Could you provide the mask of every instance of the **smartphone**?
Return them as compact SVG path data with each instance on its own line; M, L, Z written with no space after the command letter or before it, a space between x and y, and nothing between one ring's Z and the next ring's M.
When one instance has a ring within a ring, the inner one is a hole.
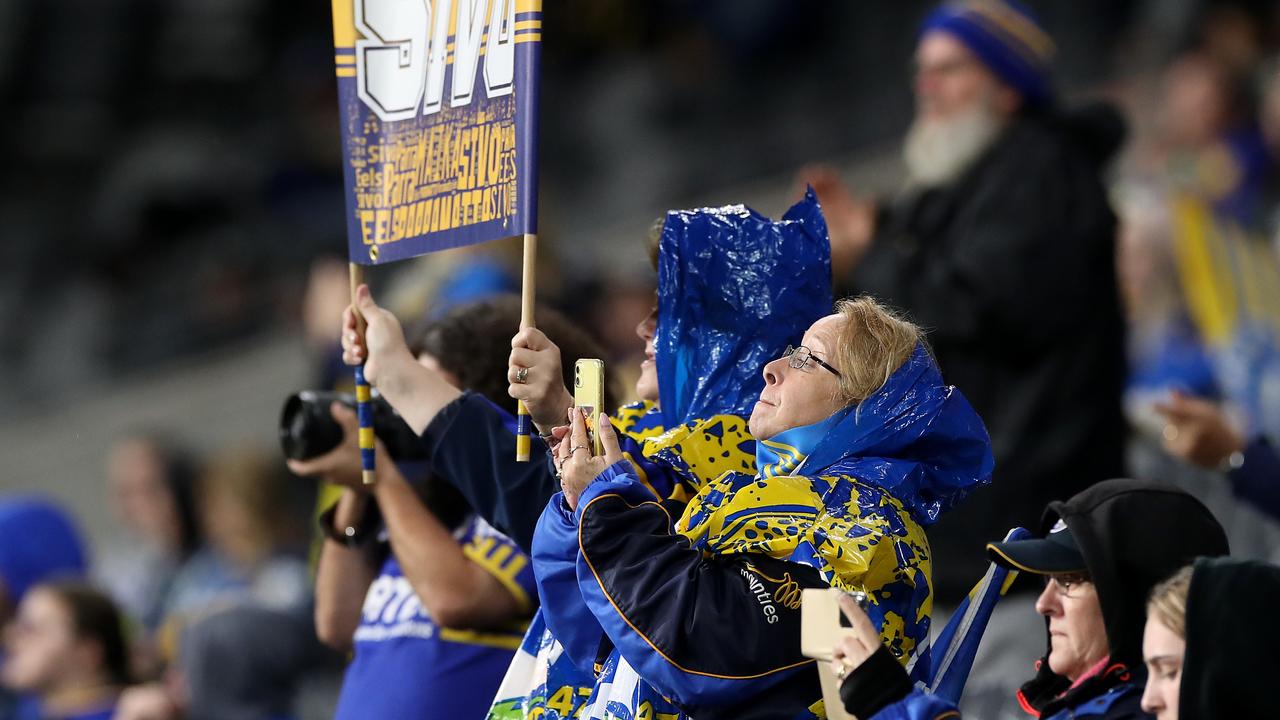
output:
M843 617L838 604L840 590L831 588L803 589L801 607L801 652L807 657L819 660L817 668L828 720L858 720L844 710L844 704L840 694L842 680L835 677L830 666L835 646L841 639L853 635L853 630L841 626L839 618Z
M591 449L594 455L603 455L603 448L597 431L599 415L604 402L604 363L601 359L584 358L576 361L574 372L574 398L575 406L581 409L585 416Z

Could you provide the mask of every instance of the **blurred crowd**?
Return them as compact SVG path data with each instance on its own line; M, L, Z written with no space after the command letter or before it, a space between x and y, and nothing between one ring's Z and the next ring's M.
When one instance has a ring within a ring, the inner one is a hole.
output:
M0 214L15 239L7 293L20 300L54 264L49 246L90 259L37 309L0 302L16 329L65 312L75 321L29 345L6 334L9 369L29 368L75 334L85 377L105 378L288 323L302 327L312 358L309 387L282 413L281 440L199 454L165 428L124 429L102 464L117 540L92 546L69 509L29 487L0 495L1 720L373 717L608 718L865 718L1266 717L1264 694L1231 670L1247 661L1261 678L1277 664L1255 651L1280 641L1274 602L1280 576L1280 380L1280 13L1266 3L1134 3L1101 15L1151 25L1147 33L1058 27L1017 4L976 0L920 9L877 42L911 70L912 105L897 119L903 174L869 183L822 139L752 170L793 176L787 215L774 222L742 206L669 212L627 242L651 263L584 273L575 259L547 255L536 329L519 329L519 246L507 241L442 252L382 272L353 298L345 260L318 252L343 245L325 14L295 26L292 12L244 3L131 3L137 27L89 2L1 5L0 94L25 108L2 119L15 161L32 169ZM568 2L556 21L605 28L634 54L656 43L667 66L716 73L782 56L809 31L801 15L753 2L736 11L657 4L701 32L668 32L641 10ZM107 23L76 36L113 61L73 75L53 50L28 74L13 48L44 48L69 10ZM642 92L600 103L698 116L692 134L751 103L725 91L714 104L684 76L664 106ZM361 363L379 395L377 483L362 482L350 365ZM801 651L802 590L839 589L843 620L821 652ZM557 63L629 67L569 32L549 61L548 105L570 85ZM1056 58L1090 55L1089 41L1127 60L1065 90ZM605 360L604 413L576 410L574 360ZM246 86L286 86L259 124L228 110ZM590 190L550 169L551 225L573 234L563 196ZM515 463L515 400L531 411L533 462ZM543 154L587 160L567 130L548 133ZM686 192L749 179L729 160ZM815 128L828 134L855 101L843 98ZM658 203L663 178L639 178L635 190ZM247 29L287 40L258 55ZM158 77L150 55L187 47ZM831 88L796 80L787 103Z

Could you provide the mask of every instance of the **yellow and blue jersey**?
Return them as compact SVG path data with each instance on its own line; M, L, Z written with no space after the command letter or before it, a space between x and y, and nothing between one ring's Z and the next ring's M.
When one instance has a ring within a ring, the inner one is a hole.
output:
M406 717L483 717L528 625L527 614L505 626L479 630L444 627L434 620L417 596L394 555L389 554L368 590L354 639L354 657L346 671L335 718ZM462 526L457 536L467 557L495 578L531 613L537 598L530 560L513 542L476 516Z

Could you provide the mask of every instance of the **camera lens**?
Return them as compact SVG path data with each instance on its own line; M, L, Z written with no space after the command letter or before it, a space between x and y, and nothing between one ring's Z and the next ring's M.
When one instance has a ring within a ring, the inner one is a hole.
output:
M353 394L323 391L305 390L288 397L282 410L279 429L282 450L286 458L304 460L329 452L341 443L344 435L343 428L333 419L330 407L335 401L354 409L357 403ZM426 459L427 451L417 435L384 399L375 395L370 401L373 412L373 427L376 435L386 446L391 457L398 461L413 461Z
M287 459L305 460L320 455L334 448L341 442L343 435L342 429L331 416L329 404L338 397L333 393L318 393L314 391L302 391L291 396L287 399L282 411L279 430L282 449Z

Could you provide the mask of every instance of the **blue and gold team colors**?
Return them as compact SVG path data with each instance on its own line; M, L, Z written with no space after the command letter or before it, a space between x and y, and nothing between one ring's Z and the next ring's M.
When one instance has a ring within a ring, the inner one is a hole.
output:
M350 261L367 265L403 259L441 249L537 232L537 111L542 19L541 0L428 0L422 3L399 0L333 0L335 58L341 120Z
M431 617L418 598L394 555L388 554L380 572L367 591L358 628L354 635L354 657L347 668L335 717L339 720L415 716L430 717L483 717L527 627L529 614L509 626L477 630L462 630L442 626ZM508 539L476 516L462 526L456 534L466 556L498 580L530 614L537 598L529 557Z

